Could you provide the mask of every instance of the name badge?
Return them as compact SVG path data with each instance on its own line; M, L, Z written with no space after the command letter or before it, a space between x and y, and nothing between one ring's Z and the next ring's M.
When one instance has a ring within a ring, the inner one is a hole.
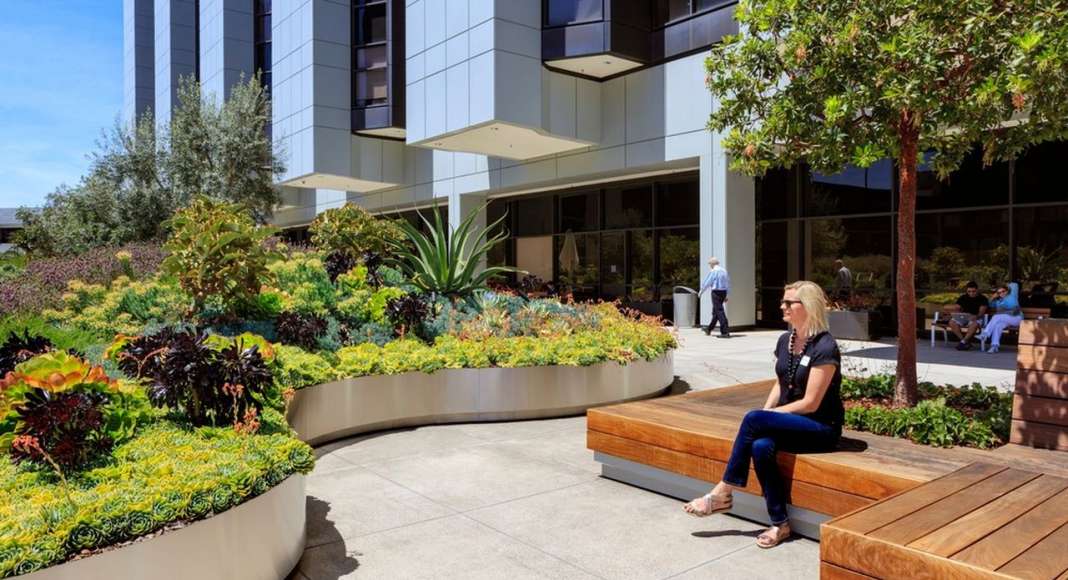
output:
M810 360L810 356L806 355L801 358L799 365L805 367L809 366Z

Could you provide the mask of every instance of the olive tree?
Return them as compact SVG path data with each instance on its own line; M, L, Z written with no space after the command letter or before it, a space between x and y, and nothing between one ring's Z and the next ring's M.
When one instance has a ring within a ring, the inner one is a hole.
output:
M899 183L896 290L899 340L895 404L912 406L917 400L915 286L915 218L917 165L925 161L944 179L976 145L982 148L984 163L1011 158L1033 143L1068 136L1068 0L882 0L874 3L849 0L741 0L735 12L742 33L725 39L707 58L708 85L718 104L710 118L710 129L725 132L723 143L733 169L758 176L773 168L804 162L822 173L836 173L849 164L865 167L886 156L897 160Z

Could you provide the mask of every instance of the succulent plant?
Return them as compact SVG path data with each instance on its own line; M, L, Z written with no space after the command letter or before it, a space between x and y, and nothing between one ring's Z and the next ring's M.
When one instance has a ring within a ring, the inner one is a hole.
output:
M299 346L307 350L316 350L320 338L328 331L328 323L324 318L311 314L305 314L293 312L283 312L276 321L276 332L277 338L280 343Z
M36 335L31 336L28 332L24 331L21 335L17 333L10 334L0 347L0 377L13 370L19 364L35 356L52 350L54 346L48 338Z
M420 336L423 322L427 320L430 314L430 308L426 301L420 296L415 294L407 294L390 300L386 303L386 315L393 324L398 334L403 337L410 333Z

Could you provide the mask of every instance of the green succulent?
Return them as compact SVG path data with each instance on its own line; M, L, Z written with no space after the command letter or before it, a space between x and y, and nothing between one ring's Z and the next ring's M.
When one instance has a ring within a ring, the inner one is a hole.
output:
M407 222L399 222L399 226L405 235L406 241L391 240L396 258L390 259L390 263L396 265L407 277L414 286L423 292L454 298L469 298L478 291L485 288L487 280L498 275L518 271L514 268L503 266L482 267L488 253L507 238L507 232L502 228L494 235L490 235L503 221L504 215L485 228L475 229L474 222L476 215L485 209L484 205L469 213L455 230L450 233L448 225L443 223L440 212L435 208L433 212L433 222L419 214L429 233L424 233Z

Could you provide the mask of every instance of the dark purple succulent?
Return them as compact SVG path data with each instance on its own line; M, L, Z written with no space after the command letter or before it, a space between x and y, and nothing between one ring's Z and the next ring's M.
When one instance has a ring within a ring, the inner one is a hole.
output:
M84 466L110 449L113 441L106 435L103 407L108 401L107 395L100 393L66 392L54 393L34 388L26 396L25 402L15 409L18 419L18 426L15 431L16 436L32 437L39 447L33 448L14 446L11 451L13 459L18 462L30 461L46 465L49 458L63 469L76 469Z
M422 336L423 322L429 318L430 308L428 304L421 296L414 294L406 294L400 297L392 299L386 303L386 315L394 325L398 334L402 336L413 334L417 336Z
M291 312L284 312L276 319L276 337L280 343L298 346L307 350L318 350L319 339L325 335L328 329L328 323L324 318L311 314Z
M48 338L36 335L30 336L27 330L20 334L13 332L0 346L0 377L14 370L15 366L37 355L51 351L54 347L52 343Z

